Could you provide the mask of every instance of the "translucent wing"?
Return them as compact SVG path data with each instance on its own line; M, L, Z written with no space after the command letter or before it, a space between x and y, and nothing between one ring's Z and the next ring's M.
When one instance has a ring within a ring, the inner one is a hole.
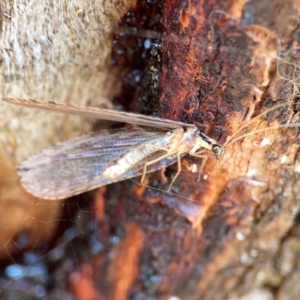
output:
M159 150L149 157L145 158L121 175L112 179L107 178L102 175L108 163L115 159L125 151L129 151L140 143L153 140L158 137L164 138L165 133L137 130L126 131L122 130L121 131L112 133L108 131L89 134L67 140L28 158L19 166L18 171L21 178L21 182L25 189L32 194L40 198L56 200L68 197L114 182L137 176L141 174L146 161L153 160L161 156L164 151ZM176 161L176 155L172 155L165 159L160 161L146 169L150 172L171 164Z
M8 98L4 98L3 100L10 103L25 106L44 109L57 112L71 114L75 114L99 119L119 122L123 122L131 124L136 124L142 126L152 127L159 128L170 128L172 129L180 127L192 127L195 125L160 118L125 112L106 109L92 107L88 107L69 104L60 103L52 102L43 102L31 99Z

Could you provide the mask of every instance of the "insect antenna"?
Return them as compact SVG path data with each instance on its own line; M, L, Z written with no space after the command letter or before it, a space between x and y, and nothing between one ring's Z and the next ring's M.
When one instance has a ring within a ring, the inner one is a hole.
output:
M292 106L293 99L299 96L300 92L299 88L300 80L300 67L296 59L292 58L293 54L297 53L300 47L291 48L284 52L282 48L282 43L276 33L263 26L255 24L252 24L241 28L253 41L262 45L264 51L262 53L269 61L267 64L267 70L268 72L273 59L277 60L276 67L276 72L277 78L286 81L282 88L288 87L288 84L292 84L292 92L286 102L278 104L271 108L264 111L253 118L240 127L229 139L227 139L223 146L225 147L249 135L253 135L257 133L283 128L296 127L300 125L299 123L289 123L262 129L254 130L245 134L239 135L242 131L244 129L255 121L259 121L262 116L277 109L287 106ZM212 18L214 14L220 14L237 22L239 21L228 13L221 10L215 10L210 13L209 19L212 35L212 41L214 41L215 32ZM285 91L289 91L285 89Z
M256 121L259 121L261 117L274 110L285 107L289 105L288 103L280 103L264 111L248 121L243 125L229 137L226 141L223 146L225 148L229 145L249 135L253 135L257 133L269 130L272 130L280 128L285 128L293 124L287 124L266 128L252 131L248 133L236 137L242 130Z
M254 135L258 133L265 132L267 131L280 129L285 128L293 128L300 127L300 123L291 123L287 124L284 124L276 126L273 126L268 128L258 129L250 132L246 134L242 135L237 138L233 140L232 140L230 144L231 144L247 136Z

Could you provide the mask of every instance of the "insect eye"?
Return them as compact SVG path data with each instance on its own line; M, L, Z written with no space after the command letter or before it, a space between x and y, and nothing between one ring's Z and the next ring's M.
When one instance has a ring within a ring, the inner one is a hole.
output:
M218 159L221 155L225 154L224 153L224 148L216 144L215 143L212 147L212 151L215 155Z

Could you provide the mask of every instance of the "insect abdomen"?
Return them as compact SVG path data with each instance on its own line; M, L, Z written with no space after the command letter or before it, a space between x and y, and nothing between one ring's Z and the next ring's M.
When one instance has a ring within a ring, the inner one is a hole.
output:
M138 145L133 149L124 153L118 158L109 164L108 165L102 175L109 178L114 178L122 174L143 159L149 155L155 152L159 151L164 150L168 151L168 148L172 135L167 134L158 138L142 143Z

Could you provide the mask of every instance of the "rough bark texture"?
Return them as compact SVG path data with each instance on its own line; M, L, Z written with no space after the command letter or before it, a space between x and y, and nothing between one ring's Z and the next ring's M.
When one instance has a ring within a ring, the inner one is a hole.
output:
M67 282L73 295L81 299L170 299L172 295L184 299L297 299L299 295L299 194L300 190L297 136L298 128L289 128L267 131L246 137L226 147L225 155L217 163L210 153L204 172L206 180L197 181L198 174L190 172L197 160L183 159L183 172L172 190L173 194L164 193L125 182L99 189L94 195L93 209L79 208L76 221L78 234L70 242L68 234L63 236L54 249L63 249L64 258L54 259L53 281L57 282L62 274L68 273ZM282 1L258 1L226 3L210 1L192 1L179 3L175 1L164 1L162 8L162 26L165 33L159 56L161 64L160 87L161 93L159 109L162 117L195 123L222 144L245 123L269 108L282 102L290 104L270 112L247 126L243 133L278 125L290 121L295 122L298 118L296 90L299 72L291 61L296 58L299 36L299 8L296 2L286 4ZM92 62L83 74L78 69L75 73L77 80L93 85L84 74L98 74L87 71L94 68ZM159 174L148 175L149 184L159 188L168 186L160 184ZM68 90L62 85L55 88L59 101ZM59 42L66 45L71 36L66 35L59 38ZM77 34L70 35L82 37L89 31L82 27ZM56 286L53 292L68 293L66 289ZM32 94L29 89L24 96L40 98L36 92ZM91 52L94 44L87 41L86 49ZM166 173L167 177L172 176L175 169L170 168ZM80 8L75 8L76 15L81 15ZM33 87L25 81L24 86ZM6 137L6 148L10 140ZM47 67L53 67L50 61Z
M239 4L224 6L206 2L190 3L186 7L171 1L165 4L164 24L169 38L164 44L166 56L162 77L163 90L161 100L166 109L164 116L170 118L179 117L206 127L210 134L224 141L228 134L232 134L240 128L242 124L278 102L285 101L290 103L289 107L278 109L259 119L254 126L250 125L248 129L263 128L292 120L297 121L297 111L294 110L292 76L289 81L279 77L276 67L279 63L280 74L289 74L289 67L286 63L299 39L298 24L292 21L298 19L297 4L288 6L280 2L248 2L244 7ZM286 256L291 244L295 245L295 237L290 235L294 228L298 227L297 217L299 210L299 176L295 163L297 159L298 148L296 140L297 129L268 131L258 135L252 135L227 147L226 152L217 165L212 159L205 167L208 178L197 185L197 189L202 191L196 199L202 204L193 223L202 234L196 241L191 236L189 243L197 247L194 266L177 291L188 299L217 299L232 298L261 289L266 289L271 297L288 298L292 295L284 295L288 289L290 275L297 266ZM219 12L212 14L212 6L229 14L226 16ZM296 264L298 251L292 254L292 261ZM273 58L281 51L282 62ZM209 26L208 20L212 20L213 32ZM172 40L182 40L180 44L172 43ZM295 75L293 84L298 85ZM279 45L276 36L281 42L281 50ZM174 19L180 20L175 25Z
M120 91L119 78L121 74L119 70L111 65L112 35L116 29L120 20L130 7L134 7L135 1L122 2L84 1L21 1L7 0L0 3L0 51L1 55L0 78L0 97L10 97L29 98L50 101L65 102L83 105L111 107L110 99ZM6 256L8 252L17 250L12 240L23 232L30 232L30 244L34 246L39 239L49 240L53 235L53 230L57 223L48 221L60 218L61 202L40 201L27 194L20 186L15 171L15 166L28 156L72 136L92 131L93 119L82 122L81 118L12 106L0 101L0 121L2 125L0 132L1 146L0 150L1 178L1 220L0 255Z

